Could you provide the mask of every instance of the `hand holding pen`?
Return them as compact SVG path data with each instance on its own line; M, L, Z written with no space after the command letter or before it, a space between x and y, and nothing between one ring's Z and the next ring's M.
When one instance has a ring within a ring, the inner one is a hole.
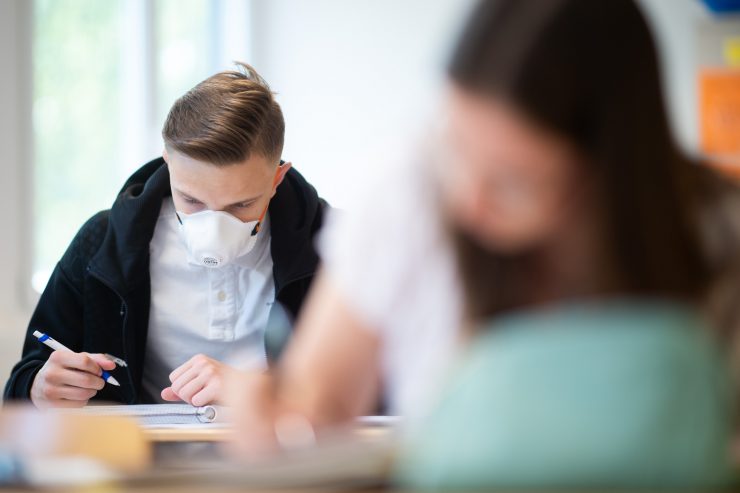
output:
M30 392L33 403L39 408L56 407L83 407L107 382L113 385L120 386L115 378L108 373L116 367L116 363L102 354L75 353L45 334L35 330L34 335L40 341L54 350L46 362L36 375Z

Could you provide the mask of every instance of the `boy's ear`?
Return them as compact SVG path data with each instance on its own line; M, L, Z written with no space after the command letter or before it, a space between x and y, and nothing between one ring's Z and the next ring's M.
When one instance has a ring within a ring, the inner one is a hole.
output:
M292 162L285 162L280 164L278 168L276 180L275 184L275 188L280 185L288 172L292 166Z
M168 164L169 160L169 156L166 147L165 147L162 152L162 156L166 164Z
M272 191L271 197L274 197L277 189L284 179L286 175L292 166L292 162L284 162L279 165L277 169Z

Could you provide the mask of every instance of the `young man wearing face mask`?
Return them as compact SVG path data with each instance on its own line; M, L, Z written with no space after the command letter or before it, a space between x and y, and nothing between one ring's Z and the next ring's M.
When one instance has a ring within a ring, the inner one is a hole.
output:
M318 257L313 244L328 206L298 172L280 159L284 137L283 115L266 82L250 67L242 64L241 70L220 73L208 78L179 99L171 109L163 128L164 156L147 163L128 180L110 210L96 214L81 229L55 269L29 324L21 360L14 368L5 389L5 400L30 398L37 407L83 407L91 398L124 403L181 401L200 406L221 400L225 376L234 370L225 360L242 368L263 369L268 362L264 334L275 305L297 316L317 268ZM32 335L36 330L47 334L72 350L51 352ZM103 381L102 369L108 371L121 386Z

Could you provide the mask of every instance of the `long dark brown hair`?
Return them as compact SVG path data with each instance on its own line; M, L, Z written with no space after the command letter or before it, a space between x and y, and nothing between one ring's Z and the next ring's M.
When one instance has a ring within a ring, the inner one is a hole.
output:
M598 183L598 199L604 212L605 243L611 245L613 266L619 275L620 295L644 295L695 300L704 292L712 273L703 250L697 208L716 178L681 153L671 134L661 89L657 55L650 31L634 0L483 0L476 7L449 62L449 75L455 84L474 93L505 99L533 120L575 145ZM507 257L480 246L470 235L452 228L470 318L477 321L529 303L528 292L536 280L527 274L528 254Z

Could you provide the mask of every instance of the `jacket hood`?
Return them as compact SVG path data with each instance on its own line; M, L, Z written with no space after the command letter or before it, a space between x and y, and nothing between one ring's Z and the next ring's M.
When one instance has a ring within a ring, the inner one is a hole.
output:
M147 163L134 173L125 183L111 208L106 234L99 250L90 263L90 268L122 296L134 289L141 283L149 281L149 248L164 197L171 196L169 172L163 158L159 157ZM297 170L291 168L269 204L271 243L276 293L289 282L311 275L317 270L318 258L312 239L322 222L322 210L325 203Z

